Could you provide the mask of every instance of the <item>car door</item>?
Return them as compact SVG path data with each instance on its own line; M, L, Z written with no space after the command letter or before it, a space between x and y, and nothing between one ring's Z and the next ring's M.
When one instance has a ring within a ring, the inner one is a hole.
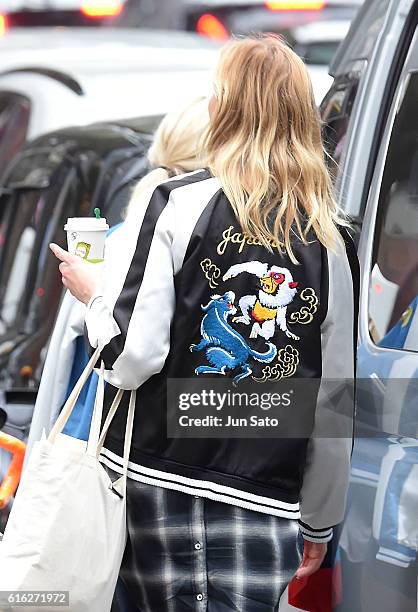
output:
M418 97L418 28L413 37L396 89L386 122L373 172L360 241L359 252L362 268L362 294L360 306L356 433L353 455L351 482L347 514L339 543L342 562L344 602L337 609L346 612L378 611L383 612L415 612L417 608L418 490L418 114L416 110Z

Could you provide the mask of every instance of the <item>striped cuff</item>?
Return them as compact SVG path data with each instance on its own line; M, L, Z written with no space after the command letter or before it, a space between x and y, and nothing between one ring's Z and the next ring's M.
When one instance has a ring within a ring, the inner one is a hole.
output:
M333 535L333 528L331 527L323 529L314 529L305 523L299 520L299 525L300 531L304 539L311 542L322 543L327 543L332 539Z
M410 553L412 554L405 554L401 552L396 550L392 550L381 546L378 551L376 555L376 559L394 565L404 568L406 568L410 566L412 562L415 562L416 558L416 554Z

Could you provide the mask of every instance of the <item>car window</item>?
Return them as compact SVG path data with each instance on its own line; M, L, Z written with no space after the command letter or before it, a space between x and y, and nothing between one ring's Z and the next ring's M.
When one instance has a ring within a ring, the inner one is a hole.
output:
M329 65L337 50L339 45L339 41L325 41L323 42L318 42L307 44L296 44L294 47L294 51L302 57L306 64L311 65L318 65L327 66Z
M387 153L378 205L378 215L375 234L373 263L369 294L369 318L372 337L380 346L414 351L418 351L418 157L418 114L416 110L416 102L418 98L418 72L410 73L396 117Z
M337 177L345 155L347 143L347 136L354 105L359 88L361 77L366 67L365 62L357 62L356 67L349 74L339 77L335 80L333 85L321 104L320 109L321 116L323 123L323 136L324 144L328 157L328 163L329 169L334 180Z
M367 0L361 7L351 25L350 31L340 46L338 51L334 58L330 68L330 74L336 77L347 72L351 63L354 58L370 60L380 32L381 32L387 13L390 0Z
M0 92L0 175L14 156L22 147L26 139L27 132L30 114L30 101L22 95L10 92Z

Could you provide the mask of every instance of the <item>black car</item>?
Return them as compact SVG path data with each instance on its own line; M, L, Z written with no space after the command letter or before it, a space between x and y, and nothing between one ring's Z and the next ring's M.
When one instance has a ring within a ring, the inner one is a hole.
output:
M116 124L99 124L83 127L68 128L44 135L26 145L8 168L0 189L0 387L8 391L26 389L36 391L41 375L44 350L48 342L62 294L61 278L54 257L47 246L53 241L66 248L63 226L68 217L90 215L98 205L111 226L120 222L134 184L148 169L146 154L153 130L160 118L133 120Z

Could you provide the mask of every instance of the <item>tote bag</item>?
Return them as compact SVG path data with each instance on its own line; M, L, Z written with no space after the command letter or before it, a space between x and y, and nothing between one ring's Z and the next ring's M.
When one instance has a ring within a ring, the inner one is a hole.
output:
M97 348L68 399L48 437L43 433L41 440L35 443L15 498L0 548L0 590L69 592L69 607L37 605L32 595L30 610L70 610L76 612L106 612L110 610L126 541L126 482L135 406L135 391L131 391L124 443L123 474L113 483L98 458L109 426L122 398L123 390L118 390L100 434L104 394L104 365L101 366L88 442L66 436L62 431L74 407L81 390L99 357ZM22 610L11 602L9 606L0 605L0 610ZM51 604L62 599L50 599Z

